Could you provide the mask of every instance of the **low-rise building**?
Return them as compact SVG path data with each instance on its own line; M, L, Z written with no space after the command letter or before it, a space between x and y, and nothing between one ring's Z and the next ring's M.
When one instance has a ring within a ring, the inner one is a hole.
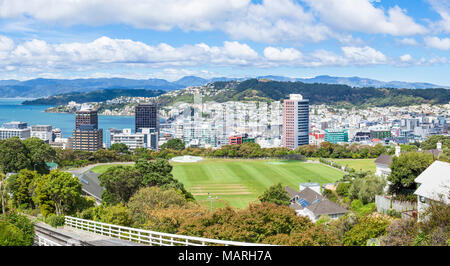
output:
M73 142L71 137L67 138L58 138L60 137L56 138L50 144L50 146L54 148L67 149L72 149L73 147Z
M287 186L285 189L288 193L291 200L290 208L294 209L298 216L305 216L310 218L313 223L320 219L321 216L326 215L332 219L336 219L346 214L348 210L324 197L319 193L307 186L303 186L303 189L298 192L291 188Z
M439 201L450 205L450 163L439 161L435 161L414 180L418 184L418 188L414 193L418 198L418 210L419 214L418 216L419 220L424 219L423 214L425 210L429 207L432 201Z
M326 129L325 132L324 141L325 141L336 144L339 143L348 142L348 130L344 129Z
M50 125L35 125L31 126L31 137L36 137L48 143L52 142L53 141L53 137L52 126Z
M17 136L18 137L22 140L29 138L31 136L31 132L30 128L27 127L27 123L23 122L13 121L12 122L4 123L2 127L0 127L0 140L5 139L6 139Z
M156 150L158 149L158 133L156 129L150 128L141 128L139 133L132 133L130 127L119 132L117 131L110 132L110 144L121 143L125 144L131 151L137 148L150 148Z

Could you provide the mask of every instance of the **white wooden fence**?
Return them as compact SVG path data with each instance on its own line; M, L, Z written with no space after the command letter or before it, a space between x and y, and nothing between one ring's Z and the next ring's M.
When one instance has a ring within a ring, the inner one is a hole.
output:
M265 244L259 244L240 242L219 240L197 237L180 235L158 232L147 230L133 228L99 222L69 216L65 216L65 226L71 227L94 233L124 240L132 241L153 246L204 246L208 245L229 246L269 246Z
M62 245L51 240L45 237L40 235L41 234L36 234L35 237L35 243L37 243L39 247L40 246L62 246Z
M404 212L413 210L417 210L417 203L404 202L391 199L391 198L379 195L375 195L375 202L377 209L378 213L386 213L389 209L393 209L398 212Z

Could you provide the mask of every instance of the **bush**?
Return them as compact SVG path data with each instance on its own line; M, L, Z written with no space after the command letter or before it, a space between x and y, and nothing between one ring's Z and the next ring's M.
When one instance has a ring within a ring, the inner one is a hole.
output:
M288 195L287 191L282 187L281 183L272 186L265 190L263 194L258 197L259 201L262 202L274 203L278 205L284 205L288 206L290 203L290 198Z
M61 215L59 216L54 214L50 214L49 216L45 218L45 222L53 227L63 226L65 223L65 216Z
M19 228L14 225L2 220L0 220L0 246L23 246L25 241L24 240L24 234Z
M343 244L349 246L365 246L368 240L372 238L376 238L384 234L389 224L388 220L382 217L374 217L368 216L361 219L354 227L344 234L343 240Z
M342 182L340 183L339 183L336 189L337 194L342 197L348 197L348 191L351 184L349 183Z
M386 213L388 215L395 218L401 218L401 212L399 212L394 209L388 209Z
M418 233L418 226L415 220L411 219L401 219L403 220L398 220L391 223L387 229L387 232L385 236L381 237L380 241L381 245L386 246L410 246L414 245L414 241Z
M7 225L3 225L4 229L9 233L3 236L10 240L7 241L4 239L7 242L12 244L10 236L14 236L17 241L13 241L16 245L25 246L31 246L34 241L34 223L29 219L26 216L18 214L14 212L10 212L6 214L1 216L0 215L0 220L8 224L13 225L11 226ZM16 227L21 233L17 233L17 232ZM2 231L0 228L0 235Z
M363 202L360 200L353 200L351 203L351 210L356 211L357 211L364 206Z
M118 204L113 206L109 206L101 210L100 219L101 222L107 223L124 226L130 226L132 225L132 221L130 215L130 213L127 207L120 203Z
M186 206L188 202L182 192L171 188L164 190L157 186L151 187L145 187L140 189L133 195L128 203L129 210L133 221L138 224L144 224L150 219L149 214L150 210L161 209L165 209L171 207L182 207Z
M338 201L337 197L333 191L328 189L324 189L323 192L323 196L332 201L336 203Z

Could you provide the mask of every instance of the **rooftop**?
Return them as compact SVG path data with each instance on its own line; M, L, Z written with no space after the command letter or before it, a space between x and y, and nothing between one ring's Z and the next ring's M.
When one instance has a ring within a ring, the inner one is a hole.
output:
M375 160L375 164L387 165L388 167L392 162L392 156L390 155L381 155Z
M450 163L439 161L435 161L413 181L420 184L418 188L414 194L435 200L441 200L441 195L444 196L443 199L445 203L450 203Z

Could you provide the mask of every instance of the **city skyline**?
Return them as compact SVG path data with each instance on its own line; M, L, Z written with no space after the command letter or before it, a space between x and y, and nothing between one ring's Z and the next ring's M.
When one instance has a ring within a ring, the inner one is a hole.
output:
M252 1L248 0L222 1L161 2L151 1L100 1L54 2L45 0L27 1L2 1L0 8L0 79L67 78L112 77L177 79L187 75L194 75L206 78L221 76L232 77L271 75L304 78L321 75L344 76L357 76L385 81L428 82L445 86L450 85L448 52L450 48L450 1L424 0L419 1L363 0L312 0Z

